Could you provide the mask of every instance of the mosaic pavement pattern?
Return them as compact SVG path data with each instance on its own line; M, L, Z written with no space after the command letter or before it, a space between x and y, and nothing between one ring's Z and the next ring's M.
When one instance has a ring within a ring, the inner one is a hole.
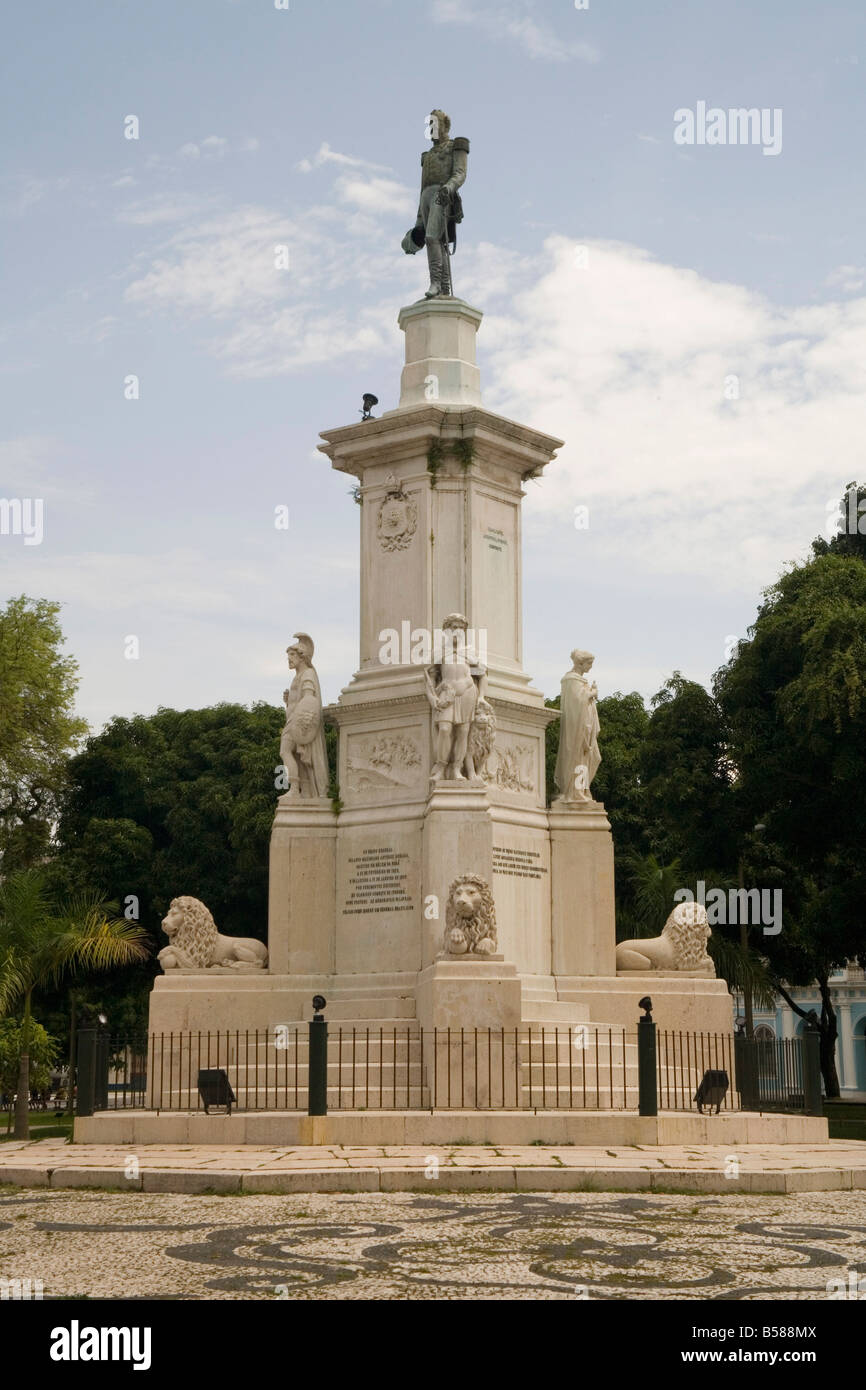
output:
M610 1193L516 1194L381 1194L209 1197L168 1194L24 1191L0 1190L0 1276L43 1281L45 1297L264 1300L353 1299L572 1299L807 1300L827 1298L827 1281L866 1271L866 1192L826 1192L775 1197L630 1195Z

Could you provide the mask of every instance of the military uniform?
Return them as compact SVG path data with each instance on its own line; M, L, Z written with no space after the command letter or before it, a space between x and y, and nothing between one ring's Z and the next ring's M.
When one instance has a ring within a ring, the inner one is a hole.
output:
M462 218L462 205L457 191L466 179L469 147L468 139L459 137L439 141L421 155L421 194L416 223L416 233L423 229L427 250L431 284L426 297L452 294L448 245L456 241L456 225Z

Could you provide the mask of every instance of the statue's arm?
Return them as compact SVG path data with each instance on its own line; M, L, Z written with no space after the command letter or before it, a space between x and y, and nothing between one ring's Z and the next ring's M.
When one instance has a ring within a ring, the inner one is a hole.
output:
M423 226L423 219L421 207L421 197L423 193L423 175L424 155L422 151L421 160L422 173L421 188L419 195L419 203L416 218L416 226Z
M445 185L452 193L460 188L465 181L467 175L468 165L469 140L458 137L453 141L452 166L452 173Z

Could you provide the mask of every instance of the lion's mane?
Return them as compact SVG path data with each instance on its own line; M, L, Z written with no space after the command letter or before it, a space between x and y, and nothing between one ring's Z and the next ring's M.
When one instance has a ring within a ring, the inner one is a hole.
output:
M708 962L707 944L711 933L705 909L700 902L684 902L677 905L670 914L662 931L662 936L673 941L676 953L677 968L681 970L697 970Z
M178 947L192 959L196 967L202 969L208 968L213 961L218 937L218 931L211 913L205 904L192 896L184 895L172 900L169 907L169 913L174 909L179 909L183 915L183 923L170 939L170 945Z

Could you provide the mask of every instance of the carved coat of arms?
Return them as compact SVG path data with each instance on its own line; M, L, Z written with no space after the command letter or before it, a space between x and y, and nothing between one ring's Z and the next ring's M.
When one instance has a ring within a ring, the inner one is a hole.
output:
M407 549L417 528L417 506L413 498L405 493L401 485L392 474L389 480L389 489L379 506L377 528L380 543L383 549L391 552Z

